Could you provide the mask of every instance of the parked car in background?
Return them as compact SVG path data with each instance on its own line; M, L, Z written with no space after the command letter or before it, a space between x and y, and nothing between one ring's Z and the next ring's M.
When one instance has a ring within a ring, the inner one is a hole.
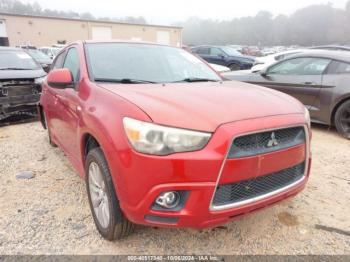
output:
M45 72L48 72L52 63L53 60L48 56L42 52L37 49L36 47L26 46L21 46L21 48L31 56L36 61L41 65Z
M236 50L227 46L199 46L191 48L192 52L198 55L209 63L216 64L228 67L231 71L249 69L251 68L255 60L255 59L249 56L243 55Z
M17 48L4 47L0 47L0 121L1 121L15 115L34 114L36 113L36 105L39 101L41 90L41 83L46 75L46 74L37 62L34 61L33 58L21 49Z
M278 61L280 61L296 54L301 53L308 50L299 49L295 49L297 50L292 50L276 53L262 57L257 57L252 68L251 69L252 72L256 72L261 70L266 67Z
M258 57L262 55L261 50L256 46L245 46L247 47L243 47L241 52L243 53L241 54L252 56Z
M59 146L85 181L92 215L97 229L104 238L111 240L124 237L132 232L135 223L153 226L202 228L211 227L233 220L297 194L303 189L308 179L310 167L310 125L308 112L298 100L279 92L239 82L226 81L198 57L180 48L154 44L119 42L103 42L89 41L75 43L67 47L56 57L53 67L44 83L39 109L43 125L48 131L49 142Z
M220 73L229 72L231 71L230 68L216 64L208 63L216 72ZM198 56L198 55L192 52L191 48L185 45L184 44L181 48L189 52L194 55Z
M38 50L42 52L47 55L50 59L54 59L61 49L62 48L54 47L40 47Z
M235 75L231 73L225 74L226 78L264 86L286 93L298 99L309 109L311 116L311 121L329 125L335 125L339 133L350 140L350 52L317 50L298 54L270 66L258 72Z

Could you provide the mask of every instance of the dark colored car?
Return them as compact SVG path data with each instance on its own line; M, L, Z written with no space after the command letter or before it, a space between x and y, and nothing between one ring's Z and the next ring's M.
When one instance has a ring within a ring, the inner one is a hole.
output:
M22 114L31 114L36 112L36 105L39 101L41 90L41 83L46 75L46 74L37 62L34 61L27 53L20 49L5 47L0 47L0 121L12 116Z
M350 52L336 51L317 51L315 50L292 56L285 60L276 63L256 73L249 73L237 75L231 73L225 74L225 77L233 80L237 80L264 86L278 90L288 94L298 99L309 109L312 120L314 122L330 125L335 125L339 133L350 140Z
M260 49L256 46L247 46L242 48L242 53L246 55L260 57L258 56L262 56L262 53Z
M216 64L228 67L232 71L250 69L255 61L253 57L243 55L239 52L231 47L225 46L199 46L191 49L193 53L198 55L205 60L210 63Z
M48 72L52 63L53 60L50 57L34 47L22 47L29 55L41 65L45 72Z

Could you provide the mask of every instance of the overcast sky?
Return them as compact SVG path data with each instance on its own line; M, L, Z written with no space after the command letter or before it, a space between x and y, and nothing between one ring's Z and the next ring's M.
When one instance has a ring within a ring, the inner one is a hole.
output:
M113 17L138 16L143 16L149 23L168 24L175 22L182 21L191 16L196 16L202 18L221 19L230 19L236 17L255 15L258 11L263 10L269 11L275 15L282 14L291 14L297 9L313 4L322 4L331 3L335 7L344 8L347 0L287 0L241 0L237 1L231 0L146 0L94 0L92 1L84 0L23 0L23 2L37 2L44 8L54 9L67 11L70 10L81 13L84 12L89 12L98 17L104 16Z

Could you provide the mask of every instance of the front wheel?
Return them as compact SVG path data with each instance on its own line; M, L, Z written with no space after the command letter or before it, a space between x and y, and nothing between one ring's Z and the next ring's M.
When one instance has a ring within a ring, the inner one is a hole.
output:
M337 109L335 116L335 125L338 132L343 136L348 139L350 139L350 101L348 101L344 103Z
M229 66L230 70L232 71L236 71L241 69L240 66L241 65L236 64L232 64L230 65Z
M96 227L101 235L106 239L111 241L125 237L132 233L134 229L134 224L127 220L120 208L118 199L117 198L107 162L101 149L99 148L95 148L90 150L87 156L85 165L86 175L86 185L90 207Z

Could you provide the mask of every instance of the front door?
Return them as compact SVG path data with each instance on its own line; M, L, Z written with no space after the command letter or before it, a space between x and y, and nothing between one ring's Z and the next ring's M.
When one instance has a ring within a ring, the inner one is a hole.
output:
M294 97L300 101L311 111L316 110L314 106L316 99L319 95L322 85L322 76L331 60L330 59L310 57L301 57L297 58L286 60L274 65L267 70L265 75L257 74L251 78L249 82L265 86L288 94Z
M64 149L70 156L77 157L79 156L78 132L78 123L80 111L79 99L78 95L80 75L80 66L78 50L74 47L68 49L63 65L63 68L67 68L71 71L75 85L75 88L60 89L56 89L55 99L56 107L57 112L55 112L56 117L57 117L55 125L56 135L61 145Z

